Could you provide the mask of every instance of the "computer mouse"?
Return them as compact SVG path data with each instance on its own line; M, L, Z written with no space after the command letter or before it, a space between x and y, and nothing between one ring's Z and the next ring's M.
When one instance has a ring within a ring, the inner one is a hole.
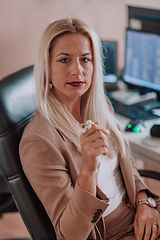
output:
M128 123L127 124L125 128L125 131L128 132L133 132L138 133L142 131L142 126L141 121L137 120L132 120Z
M160 138L160 124L155 124L151 127L150 131L150 134L151 136Z

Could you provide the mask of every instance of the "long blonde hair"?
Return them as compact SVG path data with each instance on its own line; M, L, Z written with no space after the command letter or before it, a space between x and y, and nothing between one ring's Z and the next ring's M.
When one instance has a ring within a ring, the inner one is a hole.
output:
M82 116L83 122L90 119L94 122L99 121L101 125L102 125L110 131L109 141L110 143L111 149L118 149L124 156L126 145L126 141L122 133L119 131L115 117L111 110L107 101L107 97L105 96L103 84L103 76L101 42L94 30L90 26L84 22L78 19L67 19L58 20L52 23L47 27L42 36L40 43L39 50L35 67L36 90L37 104L37 110L46 118L53 123L53 125L73 143L77 148L80 153L81 151L80 141L79 139L81 126L70 113L64 103L61 102L55 95L53 89L49 91L50 76L49 78L50 58L50 53L54 45L55 40L58 36L70 33L71 34L80 33L87 37L91 41L91 45L93 53L93 65L94 69L93 73L93 77L90 89L82 96L81 102Z

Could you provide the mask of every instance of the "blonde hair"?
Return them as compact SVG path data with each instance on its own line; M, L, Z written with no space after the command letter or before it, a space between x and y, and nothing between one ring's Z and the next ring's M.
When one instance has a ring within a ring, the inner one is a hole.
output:
M82 96L81 102L82 116L83 122L90 119L94 122L99 121L101 125L102 125L110 131L109 140L111 147L111 149L115 149L121 152L121 154L125 154L126 141L122 133L119 131L115 117L111 110L107 101L107 97L105 96L103 84L102 52L101 47L101 42L94 30L90 26L84 22L78 19L70 19L66 19L58 20L52 23L47 27L42 36L37 57L37 62L35 66L36 91L37 103L37 110L46 118L53 123L53 125L73 143L77 148L80 153L81 151L80 141L79 139L81 126L70 113L67 108L55 95L53 89L49 91L49 87L50 80L49 76L50 58L50 53L54 45L55 39L60 36L66 34L70 33L71 34L80 33L87 37L91 41L91 45L93 53L93 77L90 89Z

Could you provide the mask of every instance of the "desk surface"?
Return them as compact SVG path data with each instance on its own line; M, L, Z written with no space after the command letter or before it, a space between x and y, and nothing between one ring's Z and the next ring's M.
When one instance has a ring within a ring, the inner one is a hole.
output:
M149 164L160 169L160 138L151 137L150 134L150 128L151 128L153 124L160 124L160 119L156 120L155 119L153 120L146 121L144 122L145 128L139 133L129 132L125 132L125 134L130 143L131 151L132 151L132 155L135 159L139 159L142 160L148 164ZM125 129L126 124L130 121L126 118L122 116L116 114L118 120L121 128L122 130Z

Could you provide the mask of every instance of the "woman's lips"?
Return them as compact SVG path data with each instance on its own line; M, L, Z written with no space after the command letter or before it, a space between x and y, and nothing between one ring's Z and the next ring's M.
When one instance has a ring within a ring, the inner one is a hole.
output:
M79 81L76 81L68 83L70 85L74 87L79 87L83 85L85 83L80 81Z

